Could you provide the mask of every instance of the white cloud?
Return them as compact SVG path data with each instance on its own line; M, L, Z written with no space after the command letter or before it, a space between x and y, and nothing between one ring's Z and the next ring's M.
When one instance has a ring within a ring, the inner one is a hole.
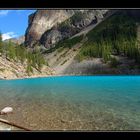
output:
M0 10L0 16L6 16L9 12L9 10Z
M17 36L18 35L13 32L10 32L2 34L2 40L4 40L17 37Z

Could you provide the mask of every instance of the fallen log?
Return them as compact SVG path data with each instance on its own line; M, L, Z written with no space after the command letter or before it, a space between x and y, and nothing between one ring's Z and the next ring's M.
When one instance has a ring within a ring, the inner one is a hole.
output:
M31 130L22 126L16 124L12 122L10 122L1 118L0 117L0 122L13 126L27 131L31 131Z

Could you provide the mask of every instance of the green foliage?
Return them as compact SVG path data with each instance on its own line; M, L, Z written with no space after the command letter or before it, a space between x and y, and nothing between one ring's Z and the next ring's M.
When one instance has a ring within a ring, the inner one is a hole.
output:
M73 37L75 38L63 40L58 42L55 47L58 48L63 47L68 48L72 48L75 44L80 43L83 38L82 34L81 36Z
M63 30L63 32L68 30L69 29L73 30L72 29L72 26L70 25L73 25L78 22L79 22L84 18L84 14L78 11L73 15L73 16L63 22L59 24L59 28L60 28L62 32Z
M26 71L28 74L29 76L33 71L31 64L28 64L27 67Z
M70 29L70 20L69 19L65 21L60 24L59 25L60 30L63 32L64 32Z
M2 35L0 31L0 42L2 42Z
M59 53L63 51L64 49L65 48L61 47L57 49L58 54Z
M85 56L80 53L76 55L75 59L79 61L77 62L82 62L80 61L84 60Z
M79 22L84 18L84 14L79 11L77 11L70 19L71 23L73 24Z
M4 68L0 68L0 71L3 72L6 70Z
M96 27L87 34L88 40L84 43L80 52L80 56L82 55L88 57L102 57L106 63L108 61L111 59L110 55L112 54L123 55L135 60L136 62L140 63L140 54L139 43L137 40L137 28L135 19L124 14L125 15L116 14L103 22Z
M99 52L100 46L99 48L97 44L84 44L86 45L82 46L81 52L84 56L95 57L101 57L100 50Z
M17 60L21 61L22 65L23 64L27 56L27 51L25 47L23 46L17 46L16 49L16 54Z
M43 65L47 65L47 64L43 56L39 50L37 49L35 49L34 52L32 52L28 51L26 55L27 56L27 60L28 68L27 67L28 71L31 70L30 67L34 67L35 68L39 71L41 71L41 69Z
M40 70L41 70L42 66L46 64L46 63L44 58L39 50L36 50L34 53L33 58L35 59L33 59L35 64L37 65L37 69Z
M7 49L7 58L11 60L11 59L14 60L16 59L16 47L13 45L11 41L9 41Z
M33 52L29 51L22 45L15 44L10 41L8 43L6 42L2 42L2 40L0 40L0 47L1 47L0 51L2 56L6 56L4 57L10 61L12 60L16 62L21 62L23 64L25 62L27 62L27 66L26 70L28 74L32 73L33 72L33 68L35 68L39 71L41 71L42 66L44 65L48 65L45 60L43 56L38 48L35 48L35 50Z
M94 43L86 43L83 45L81 50L80 51L80 55L79 55L81 60L82 56L82 55L86 57L92 57L103 58L106 63L110 58L111 52L112 50L111 45L106 42L101 42L100 44Z
M78 36L71 39L67 39L59 41L55 46L55 47L52 48L46 51L46 53L50 53L56 50L58 50L58 53L60 50L60 52L65 48L69 48L70 49L71 48L78 43L80 43L82 41L83 37L83 35L79 36Z

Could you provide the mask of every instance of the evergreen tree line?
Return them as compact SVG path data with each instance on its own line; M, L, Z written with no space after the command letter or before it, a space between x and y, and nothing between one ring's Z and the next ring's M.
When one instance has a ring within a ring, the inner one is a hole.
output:
M82 35L80 36L79 36L69 39L62 40L58 42L55 46L57 48L63 47L71 49L75 44L76 46L76 44L81 42L83 38L83 35Z
M140 53L139 42L137 39L137 28L135 19L124 14L125 15L115 15L111 17L102 23L87 34L88 40L84 43L82 48L79 54L78 55L80 59L86 57L96 57L103 58L105 62L111 60L111 54L118 55L122 55L135 60L136 62L140 63Z
M63 48L67 48L71 49L72 47L78 43L80 43L83 39L83 35L79 36L77 36L73 38L69 39L60 40L58 43L56 43L55 47L50 48L50 49L45 51L45 53L50 53L56 51L58 49L62 49L63 51Z
M39 50L40 49L36 49L32 52L27 50L28 49L24 47L26 46L16 44L11 42L12 41L7 42L3 42L2 40L2 36L0 32L0 56L2 57L6 57L4 58L10 61L21 62L23 65L25 61L27 63L27 67L26 69L28 74L33 72L33 68L35 68L39 71L41 71L42 66L47 64L43 56Z

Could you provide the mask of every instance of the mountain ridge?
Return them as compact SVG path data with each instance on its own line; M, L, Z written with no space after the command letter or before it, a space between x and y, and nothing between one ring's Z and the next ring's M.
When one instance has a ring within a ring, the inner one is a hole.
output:
M20 70L18 72L18 67L13 68L14 64L17 65L16 62L7 59L4 63L11 63L13 69L9 69L9 72L6 72L9 67L2 64L0 75L0 77L4 77L11 78L10 75L11 75L15 78L22 77L34 77L52 75L94 75L111 74L116 75L123 74L140 74L139 59L140 55L139 44L138 42L140 34L139 30L140 26L140 21L138 20L140 16L140 12L137 10L37 10L36 12L31 14L28 21L28 26L24 37L25 41L19 39L13 39L7 40L7 42L11 41L27 49L27 53L30 52L28 57L24 57L29 61L29 65L23 66L19 62L20 68L25 70L24 72ZM37 57L38 53L43 56L43 57L48 65L43 68L42 72L37 70L36 65L43 65L41 64L35 64L37 60L33 57ZM30 70L34 73L30 76L27 74L26 70ZM0 62L4 61L4 59L0 56ZM18 74L13 74L12 70L13 71L17 71ZM125 48L125 41L128 44ZM117 47L115 43L118 43ZM5 67L5 74L4 71L4 66Z
M29 25L26 31L25 38L25 45L29 46L27 47L32 47L36 45L37 44L42 45L46 48L54 47L55 44L61 40L68 38L79 32L85 27L89 25L94 21L95 22L99 22L96 20L101 19L102 19L108 11L109 10L44 10L42 10L37 11L29 17ZM48 11L48 15L47 13Z
M9 42L10 41L19 45L23 44L25 41L25 36L23 35L17 38L6 39L4 42Z

